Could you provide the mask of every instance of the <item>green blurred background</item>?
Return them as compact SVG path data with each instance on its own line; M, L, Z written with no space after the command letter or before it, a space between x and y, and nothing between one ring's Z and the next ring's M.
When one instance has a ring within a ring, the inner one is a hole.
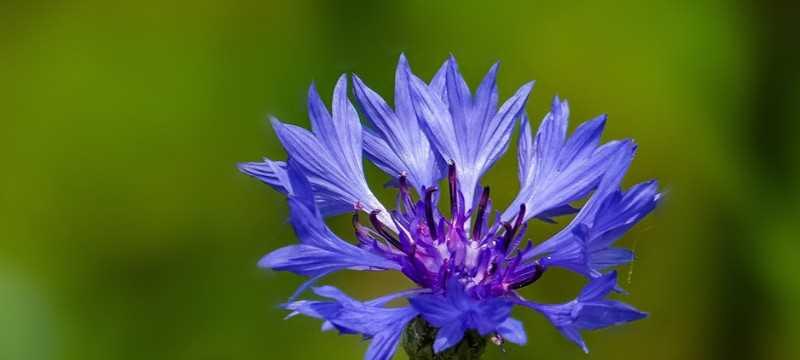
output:
M657 177L669 193L662 207L622 241L638 251L638 261L622 270L628 301L652 314L646 321L586 335L592 353L587 357L535 314L519 311L530 337L527 347L508 346L505 354L492 347L487 359L800 359L800 249L797 245L800 173L800 80L796 25L798 14L789 1L756 1L484 2L404 1L347 2L145 1L5 1L0 7L0 359L360 359L367 344L357 338L319 332L319 321L301 318L284 321L279 305L302 280L294 275L261 271L254 264L269 250L293 242L282 197L264 185L237 172L236 162L285 157L265 119L269 113L305 126L305 92L313 80L327 99L338 74L356 72L378 91L390 98L398 53L405 51L416 73L428 79L449 53L456 54L466 77L474 86L491 63L501 59L500 96L507 96L526 80L538 80L527 111L538 122L555 93L571 100L573 124L606 111L611 116L605 138L634 137L641 146L627 183ZM409 285L398 275L342 273L327 280L362 299ZM524 294L550 301L566 301L581 286L577 278L553 272ZM487 177L497 204L509 202L517 188L513 151ZM541 224L528 233L537 242L555 227ZM349 231L345 219L330 222L345 237ZM369 177L377 187L385 178L370 166Z

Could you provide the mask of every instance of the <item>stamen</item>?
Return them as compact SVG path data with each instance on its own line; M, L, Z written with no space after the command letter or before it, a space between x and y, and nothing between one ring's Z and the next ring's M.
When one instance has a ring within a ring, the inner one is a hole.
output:
M387 241L397 248L402 250L400 243L392 234L387 231L385 225L378 219L378 215L382 210L377 209L370 212L370 220L373 226L378 233Z
M358 233L360 229L361 225L360 226L359 211L357 210L356 209L353 213L352 217L351 222L354 232Z
M528 223L523 223L518 231L517 231L515 236L511 242L510 245L506 245L505 254L509 256L512 252L518 248L528 227ZM530 241L529 244L530 246Z
M526 208L525 204L521 204L520 209L515 220L514 226L510 232L506 226L506 231L504 235L503 244L502 242L503 247L503 251L505 254L508 250L512 240L515 234L520 228L525 214ZM508 223L504 223L504 227L505 225Z
M518 289L524 287L533 283L539 279L543 274L546 268L538 263L534 263L534 272L528 278L510 285L509 287L512 289Z
M403 228L399 226L399 241L404 248L400 249L410 256L415 256L417 243L411 235Z
M455 163L451 161L448 165L448 172L449 192L450 198L451 216L455 217L460 207L459 204L458 195L459 191L458 187L456 169Z
M410 194L409 189L409 185L407 179L407 175L405 172L401 172L399 179L399 193L398 204L402 204L403 208L398 210L402 210L403 214L413 209L413 201Z
M517 255L511 262L506 265L505 270L502 275L501 278L506 279L514 272L521 262L522 260L521 254L517 254ZM503 259L496 259L500 261Z
M440 265L439 279L439 283L444 285L445 284L446 284L450 274L450 268L449 264L450 262L450 258L447 258L443 259L441 267Z
M437 189L432 187L425 190L425 213L427 225L432 239L437 239L437 229L433 214L433 193L437 191Z
M406 193L407 193L408 189L407 174L404 172L402 172L399 177L399 188L401 192Z
M441 285L443 290L446 290L448 281L451 275L450 258L445 258L442 263L440 269L439 278L439 282Z
M513 235L514 229L510 222L502 222L502 225L504 229L503 235L495 244L496 248L502 250L506 248L506 244Z
M473 241L478 241L481 234L485 212L487 207L488 202L490 193L490 189L488 186L483 188L482 194L478 205L476 217L472 232L472 237L471 237Z
M355 234L359 242L363 246L375 246L375 240L369 236L369 230L360 224L359 214L359 210L355 210L353 213L351 223Z

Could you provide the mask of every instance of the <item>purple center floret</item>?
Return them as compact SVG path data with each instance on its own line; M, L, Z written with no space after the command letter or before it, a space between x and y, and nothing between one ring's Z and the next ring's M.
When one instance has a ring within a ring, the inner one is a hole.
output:
M484 187L476 207L467 211L464 205L464 197L459 188L456 173L456 165L451 162L448 167L450 218L439 212L437 190L434 186L424 189L423 199L413 202L406 176L402 174L399 179L398 205L396 210L390 211L393 224L389 225L383 223L378 216L381 210L375 210L370 213L371 228L359 224L358 208L353 215L353 226L361 246L381 253L402 264L402 272L413 281L423 287L442 292L451 278L457 279L471 295L478 299L496 297L533 283L540 278L545 269L538 261L523 262L524 255L530 252L532 245L529 240L524 249L518 249L527 227L523 221L525 214L525 204L521 205L512 222L503 222L498 213L490 227L487 215L491 210L490 188Z

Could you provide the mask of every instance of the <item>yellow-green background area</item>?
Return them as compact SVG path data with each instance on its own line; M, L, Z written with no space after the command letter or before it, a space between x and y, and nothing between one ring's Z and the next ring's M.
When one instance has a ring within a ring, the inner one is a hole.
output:
M306 126L305 97L308 85L315 80L326 101L339 74L356 72L385 97L392 98L394 65L404 51L417 74L428 79L450 52L457 56L466 79L474 86L493 61L501 60L500 91L505 98L526 80L538 80L527 110L537 125L556 93L571 101L573 125L603 112L610 116L604 139L632 137L641 145L626 184L657 177L667 194L662 206L621 241L638 252L637 262L620 270L627 301L652 314L644 321L584 335L592 352L587 357L534 312L515 310L528 332L528 346L489 349L486 359L800 359L800 260L798 202L800 83L795 9L778 1L626 1L603 3L583 1L459 2L455 1L261 2L199 0L173 3L158 1L2 1L0 14L0 359L358 359L368 344L356 337L319 332L320 321L304 318L285 319L279 306L302 280L296 275L258 270L255 262L268 251L293 242L284 197L236 170L236 162L286 157L265 119L270 114ZM362 299L411 286L398 274L342 272L325 280ZM573 299L582 283L578 277L555 269L523 294L549 303ZM498 205L510 201L517 189L514 139L511 149L486 178ZM346 215L329 222L342 237L352 239ZM538 242L557 227L541 223L527 233ZM375 189L387 179L371 165L366 170ZM381 190L380 196L390 203L392 194Z

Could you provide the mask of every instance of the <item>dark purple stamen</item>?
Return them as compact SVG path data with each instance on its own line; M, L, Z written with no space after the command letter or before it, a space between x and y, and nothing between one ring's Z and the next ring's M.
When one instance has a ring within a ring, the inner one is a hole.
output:
M490 192L490 188L488 186L483 188L482 194L478 205L475 223L472 230L472 241L478 241L481 234L484 218L485 213L489 199Z
M439 279L438 277L439 284L443 284L442 285L446 284L451 272L450 265L450 258L445 258L442 263L440 272L439 273Z
M459 190L457 180L456 167L454 162L450 162L448 166L448 174L449 192L450 198L451 216L456 216L458 209L459 211L458 196Z
M520 229L523 221L526 209L525 204L522 204L518 213L514 224L510 232L507 226L508 222L503 224L506 229L503 240L502 245L503 252L505 253L507 252L516 232Z
M402 206L406 209L402 209L402 211L408 211L412 209L414 205L409 190L409 186L406 174L402 173L399 177L398 181L399 185L398 203L403 205Z
M369 237L369 230L365 229L365 227L360 224L359 214L359 210L355 210L352 216L351 225L352 223L353 230L357 238L362 245L367 246L374 245L375 241Z
M437 229L433 214L433 193L438 190L435 188L429 188L425 190L425 213L428 229L432 239L437 239Z
M513 235L514 229L510 222L502 222L502 225L504 229L503 237L501 238L499 244L498 242L497 247L503 249L506 247L505 243L509 241L509 240Z
M512 284L509 287L512 289L518 289L524 287L533 283L539 279L544 273L546 268L538 263L534 264L534 271L527 277L522 280Z
M522 240L523 236L527 229L528 225L527 223L523 223L519 230L518 229L517 234L511 242L510 245L504 245L506 246L505 253L510 256L513 251L517 248Z
M392 234L388 232L384 224L378 219L378 215L382 210L376 209L371 212L369 217L372 224L375 230L387 241L397 248L402 250L401 244Z
M408 186L407 177L405 173L401 173L399 177L399 188L402 193L407 193L408 191Z
M351 223L354 231L357 233L362 229L359 228L361 228L359 216L359 211L357 210L355 211L354 211L352 216Z

